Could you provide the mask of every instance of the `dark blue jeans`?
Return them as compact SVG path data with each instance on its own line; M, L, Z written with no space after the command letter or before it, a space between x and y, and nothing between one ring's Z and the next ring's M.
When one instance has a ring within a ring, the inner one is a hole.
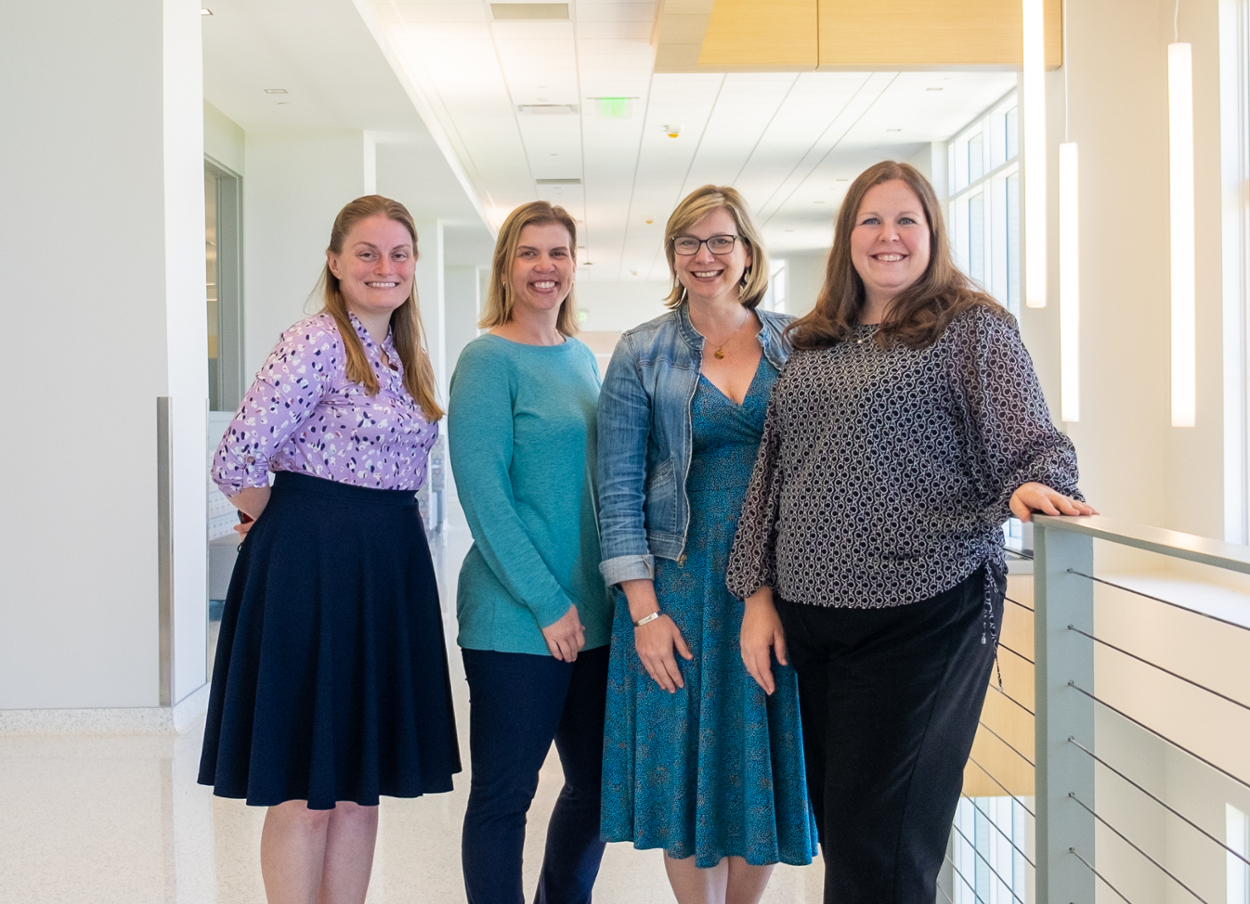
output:
M543 865L535 897L536 904L588 904L605 845L599 835L603 735L609 647L580 652L574 663L564 663L549 656L466 649L462 651L470 692L471 785L462 838L462 862L469 904L523 904L522 860L526 815L538 786L539 770L554 740L566 780L549 821Z
M808 787L816 816L825 866L825 904L934 904L936 884L961 789L964 767L973 743L996 650L993 630L987 630L985 614L985 572L981 568L950 590L918 603L882 609L855 609L777 602L791 660L798 674ZM1004 583L998 580L991 598L994 624L1001 624Z

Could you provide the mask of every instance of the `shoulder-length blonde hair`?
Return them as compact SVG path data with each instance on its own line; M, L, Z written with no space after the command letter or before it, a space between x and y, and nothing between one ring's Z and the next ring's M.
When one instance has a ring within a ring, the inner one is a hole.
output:
M534 201L520 206L510 213L501 227L494 250L490 281L485 306L478 324L481 329L489 329L511 321L515 299L510 277L512 263L516 256L522 230L529 225L559 224L565 228L569 236L569 250L572 261L576 264L576 223L565 209L545 201ZM561 304L557 316L556 329L564 337L574 336L578 330L576 301L574 289L571 285L569 292Z
M742 196L736 189L726 186L705 185L692 192L681 201L668 219L665 230L664 249L670 270L671 291L664 301L669 308L677 309L686 301L686 290L677 277L673 239L684 234L706 216L718 209L726 209L735 221L740 238L746 245L752 259L743 276L739 289L739 298L744 307L753 308L758 306L768 287L769 261L760 233Z
M903 181L918 197L930 231L930 261L922 276L892 299L876 340L883 345L895 342L914 348L923 348L935 342L954 318L972 307L982 306L1006 318L1011 317L993 298L978 288L954 263L940 204L929 181L910 164L885 160L865 170L852 183L836 217L834 241L827 260L825 280L812 311L792 323L787 329L792 346L799 349L827 348L846 339L858 323L866 299L864 284L851 259L851 236L865 194L876 185L895 180Z
M418 304L415 275L412 288L407 300L392 312L390 322L392 340L403 367L405 387L431 423L442 418L444 411L437 403L433 370L425 348L425 337ZM349 318L347 303L342 293L340 281L331 271L327 260L319 282L323 296L323 311L328 312L336 322L346 350L346 375L348 379L363 386L370 395L377 395L380 384L369 362L359 337ZM414 261L417 257L417 232L412 216L402 203L377 195L368 195L350 202L337 215L332 228L328 252L337 256L343 253L345 239L355 224L371 216L382 215L404 226L412 237Z

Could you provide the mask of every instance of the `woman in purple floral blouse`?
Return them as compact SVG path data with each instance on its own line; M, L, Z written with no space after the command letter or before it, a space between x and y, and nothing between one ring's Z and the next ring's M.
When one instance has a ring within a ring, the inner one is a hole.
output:
M437 587L416 500L442 412L435 399L433 373L425 351L415 289L416 229L404 205L373 194L349 203L335 219L322 278L324 308L285 331L256 377L216 451L211 477L242 513L255 519L241 546L222 619L199 777L218 794L268 808L261 843L261 866L269 904L310 901L361 904L367 891L377 827L379 795L410 797L451 790L451 775L460 769Z

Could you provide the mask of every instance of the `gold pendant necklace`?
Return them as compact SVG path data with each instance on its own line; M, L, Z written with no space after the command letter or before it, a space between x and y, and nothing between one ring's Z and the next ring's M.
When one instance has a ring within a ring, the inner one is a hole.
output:
M717 359L720 360L725 358L724 346L737 335L751 315L748 309L737 327L723 340L719 344L713 352L713 356Z

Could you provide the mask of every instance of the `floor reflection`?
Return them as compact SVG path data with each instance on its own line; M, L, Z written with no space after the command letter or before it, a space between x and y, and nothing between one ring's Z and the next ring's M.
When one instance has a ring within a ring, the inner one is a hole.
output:
M106 737L60 736L0 737L0 901L4 904L158 904L265 904L257 854L264 811L212 796L210 790L195 783L203 725L181 735ZM465 901L459 865L459 836L468 784L467 774L461 774L452 793L411 800L386 799L382 804L378 846L368 904ZM672 901L658 852L609 845L595 893L596 904L642 904ZM455 576L470 541L466 529L449 530L433 549L439 574L463 759L467 765L467 688L454 638ZM559 764L553 754L544 767L525 852L526 889L534 889L543 846L543 829L560 785ZM819 865L807 868L779 867L764 899L767 904L814 904L822 899Z

